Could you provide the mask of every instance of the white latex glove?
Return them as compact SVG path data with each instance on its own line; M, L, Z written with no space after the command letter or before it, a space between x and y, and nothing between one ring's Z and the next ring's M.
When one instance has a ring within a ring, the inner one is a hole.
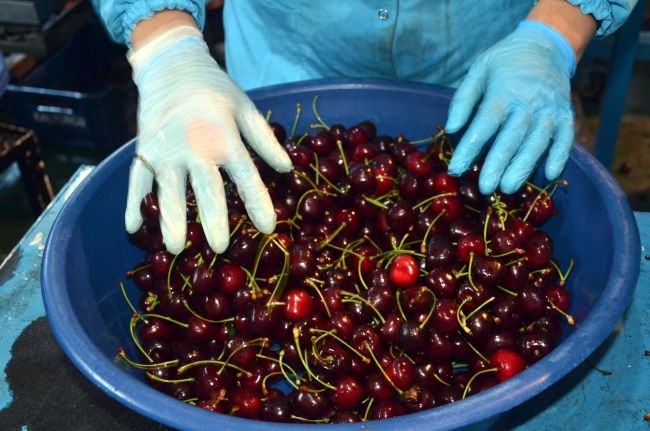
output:
M154 179L153 168L158 186L158 196L161 213L160 225L165 243L170 252L177 254L184 250L186 235L186 180L188 173L195 193L201 222L209 244L216 253L224 252L229 242L226 199L219 167L224 167L230 177L235 183L252 221L261 232L270 233L275 229L276 217L271 200L252 160L240 137L240 132L255 151L272 167L280 172L288 172L292 167L290 158L275 138L270 127L249 98L220 68L211 56L200 32L194 28L185 25L165 32L128 57L139 92L137 155L145 159L151 167L136 158L131 166L125 221L127 231L133 233L141 226L140 202L151 191Z

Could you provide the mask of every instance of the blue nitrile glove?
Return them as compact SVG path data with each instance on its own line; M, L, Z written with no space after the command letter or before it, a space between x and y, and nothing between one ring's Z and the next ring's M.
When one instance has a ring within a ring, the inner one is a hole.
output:
M570 93L570 78L575 71L576 61L571 45L560 33L542 23L524 20L514 32L478 57L452 99L445 129L450 133L460 130L468 120L476 104L481 102L475 117L461 139L449 164L449 173L458 176L468 169L487 141L500 129L494 143L488 153L480 175L479 186L482 193L491 193L500 185L502 192L513 193L526 181L553 139L545 169L546 179L552 180L558 177L566 164L574 138L574 124Z
M161 215L161 230L168 250L176 255L184 249L186 234L186 180L188 173L195 193L201 221L208 242L214 251L221 253L227 248L229 241L226 200L219 167L223 167L234 182L252 221L261 232L270 233L275 227L276 217L271 200L252 160L240 137L240 132L255 151L273 168L282 172L288 172L292 166L289 156L277 141L270 127L249 98L219 67L211 56L201 34L197 29L187 26L169 30L128 56L139 92L137 156L131 166L125 223L128 232L134 232L141 226L140 202L151 189L155 171Z

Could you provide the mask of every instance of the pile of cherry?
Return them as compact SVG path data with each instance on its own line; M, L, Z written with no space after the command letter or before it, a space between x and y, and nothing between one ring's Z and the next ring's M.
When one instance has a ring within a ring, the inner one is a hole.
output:
M552 256L553 240L540 228L555 212L552 197L562 180L540 188L529 182L514 195L480 195L477 184L481 161L460 179L447 174L447 164L453 150L442 128L418 146L403 137L377 136L375 125L367 120L347 129L339 124L328 127L321 121L308 132L287 137L284 127L271 123L278 140L284 144L295 166L291 173L279 175L253 156L272 198L278 218L275 233L261 234L249 220L235 186L225 178L231 239L227 252L217 256L206 243L191 186L187 188L187 246L177 257L167 252L158 226L159 210L155 192L146 196L140 208L146 223L130 239L147 254L127 275L143 294L129 324L140 359L129 358L121 348L119 353L123 360L145 371L149 384L161 392L208 410L241 417L277 422L342 423L389 418L445 405L486 390L526 369L551 351L561 332L561 318L573 323L568 313L569 295L564 285L573 261L564 274Z

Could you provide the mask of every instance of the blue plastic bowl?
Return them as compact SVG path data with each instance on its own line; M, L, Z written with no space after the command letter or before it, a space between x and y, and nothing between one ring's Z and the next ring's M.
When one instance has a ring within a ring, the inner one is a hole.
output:
M88 378L109 395L130 408L154 420L181 430L240 429L279 431L292 427L323 429L321 425L293 425L268 423L215 414L183 403L160 393L148 386L141 371L124 367L116 358L117 348L132 345L128 328L131 312L125 302L118 283L132 267L143 259L143 252L128 242L123 223L129 168L135 145L131 141L102 162L80 185L62 209L50 233L44 254L41 280L46 311L55 336L71 360ZM553 352L526 371L488 391L459 402L420 413L371 423L347 425L329 425L328 430L347 430L371 427L382 430L424 429L449 430L464 427L486 429L503 413L538 394L567 374L590 355L608 336L628 305L638 277L641 252L638 230L626 197L612 176L584 148L575 145L563 176L570 184L569 189L560 188L556 194L556 206L560 214L543 227L555 238L555 256L564 267L574 257L575 265L568 282L572 297L571 313L577 322L575 327L565 329L562 342ZM272 120L291 127L298 102L304 105L299 131L316 121L309 107L317 94L319 115L329 124L337 122L349 126L366 119L374 120L378 127L378 133L396 135L400 132L411 139L426 137L437 124L444 124L452 90L430 85L369 80L328 80L277 86L249 92L261 112L273 111ZM131 287L132 301L137 301L137 290ZM545 182L538 171L539 184ZM138 357L132 349L130 357Z

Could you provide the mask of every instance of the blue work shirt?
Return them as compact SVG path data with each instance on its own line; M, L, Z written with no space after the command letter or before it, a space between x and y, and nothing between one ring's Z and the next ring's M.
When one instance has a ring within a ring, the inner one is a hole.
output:
M244 90L274 84L326 77L351 77L384 78L419 81L456 87L479 54L512 32L531 10L535 2L519 0L359 0L331 1L295 0L226 0L224 8L227 71ZM138 20L149 18L156 11L167 8L188 10L202 27L205 19L205 0L92 0L110 35L117 41L130 45L130 34ZM592 13L599 25L596 36L608 35L622 25L637 0L568 0L571 4L579 5L583 13Z

